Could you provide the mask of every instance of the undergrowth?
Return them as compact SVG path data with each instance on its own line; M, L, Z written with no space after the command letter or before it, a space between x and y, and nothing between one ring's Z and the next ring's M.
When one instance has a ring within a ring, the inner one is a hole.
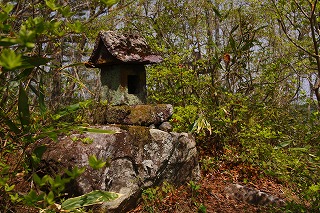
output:
M196 136L198 147L200 152L202 168L204 171L215 168L220 160L234 164L242 164L251 165L259 169L263 176L275 178L284 185L288 186L299 199L288 203L287 210L289 212L301 211L320 212L320 161L319 130L320 115L318 111L309 112L302 106L288 106L285 108L278 108L255 102L250 102L246 96L227 94L228 101L216 108L208 108L209 104L204 104L203 107L186 107L184 111L181 106L176 110L173 123L176 129L183 131L190 131ZM186 119L179 119L185 116L189 117ZM198 117L193 117L196 112ZM190 120L194 121L192 126Z

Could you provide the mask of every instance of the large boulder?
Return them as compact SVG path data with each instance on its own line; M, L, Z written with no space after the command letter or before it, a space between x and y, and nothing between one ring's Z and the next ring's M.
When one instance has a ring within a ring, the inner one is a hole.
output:
M190 134L184 133L170 133L157 129L151 129L147 127L123 125L111 125L107 126L96 126L95 128L114 131L114 134L96 133L77 133L62 137L58 142L54 142L47 144L47 149L43 156L42 163L42 172L61 174L67 169L71 169L75 167L86 167L85 172L72 183L67 189L69 194L73 196L80 195L95 190L102 190L111 191L123 194L121 198L116 201L105 203L99 207L102 212L125 212L129 209L134 207L143 189L160 184L165 180L176 185L180 185L190 180L194 180L199 178L199 169L196 146L194 138ZM104 161L108 161L110 165L98 170L94 170L88 166L88 158L93 155ZM82 143L85 141L90 143Z

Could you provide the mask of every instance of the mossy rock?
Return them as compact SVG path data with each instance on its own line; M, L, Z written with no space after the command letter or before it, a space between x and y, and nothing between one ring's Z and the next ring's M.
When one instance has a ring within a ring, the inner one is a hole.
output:
M92 116L94 124L119 124L130 125L145 126L149 126L152 124L158 125L170 119L173 113L173 109L172 105L168 104L161 104L159 105L140 105L130 106L126 105L118 106L105 106L99 105L94 111Z

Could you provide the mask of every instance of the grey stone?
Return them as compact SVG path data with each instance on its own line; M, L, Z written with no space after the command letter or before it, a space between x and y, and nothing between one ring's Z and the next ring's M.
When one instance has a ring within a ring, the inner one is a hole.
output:
M163 131L170 132L172 131L172 124L171 126L170 122L163 122L159 127L159 129Z
M277 197L271 195L267 193L261 191L257 189L246 186L243 186L239 184L230 184L225 188L225 192L227 196L238 200L246 202L250 204L257 205L265 206L270 205L283 206L285 205L285 201Z
M151 129L155 129L157 127L153 124L152 124L148 127Z
M147 91L146 90L146 73L145 69L143 65L119 64L101 68L100 76L101 82L101 100L107 100L109 104L118 105L130 105L145 104L146 102ZM135 79L133 80L129 77L133 75Z
M196 146L194 138L190 134L184 133L170 133L162 131L158 129L151 129L147 127L135 126L112 126L96 126L95 128L110 130L117 132L113 134L90 133L74 134L67 136L61 137L58 142L49 143L42 159L42 166L40 170L49 174L59 174L63 175L65 168L70 169L76 167L85 167L86 171L67 187L67 191L70 196L76 196L84 194L94 190L103 190L116 192L122 194L120 198L114 201L102 204L99 208L101 212L125 212L134 207L143 189L158 185L165 181L178 186L192 180L196 180L200 177ZM109 166L98 170L94 170L88 166L88 160L91 155L95 155L99 159L105 161L109 161ZM90 138L93 142L90 144L85 144L74 138Z

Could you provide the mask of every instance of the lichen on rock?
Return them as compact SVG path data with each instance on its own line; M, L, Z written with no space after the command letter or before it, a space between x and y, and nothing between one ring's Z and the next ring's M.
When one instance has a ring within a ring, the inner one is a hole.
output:
M155 186L165 181L169 182L176 185L180 185L192 180L198 179L200 174L198 159L195 141L191 134L183 133L170 133L157 129L153 129L143 126L119 125L104 125L95 127L118 132L114 134L105 134L89 132L61 137L58 142L53 142L48 144L47 151L44 153L40 170L47 169L48 173L52 172L63 175L65 168L85 167L86 171L72 183L68 189L69 195L80 195L95 190L102 190L111 191L123 194L119 201L115 201L101 205L102 209L108 209L108 212L124 212L133 207L141 192L145 187ZM110 167L105 167L99 170L94 170L88 166L88 160L91 155L95 155L99 159L105 161L109 160ZM73 137L82 137L91 138L92 144L85 144L80 141L74 140Z

